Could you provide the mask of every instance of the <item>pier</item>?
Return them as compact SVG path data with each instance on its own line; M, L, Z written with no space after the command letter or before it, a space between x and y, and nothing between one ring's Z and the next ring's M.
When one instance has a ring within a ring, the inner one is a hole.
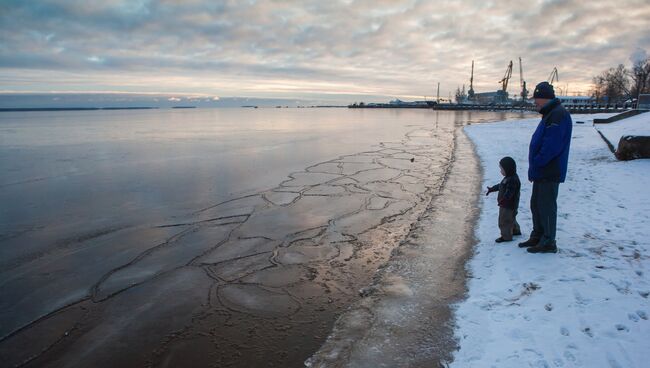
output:
M365 104L361 103L348 105L348 108L373 108L378 109L389 108L393 109L410 108L440 110L461 110L484 111L536 111L534 105L530 104L520 104L516 105L512 104L438 104L434 102L430 104L408 104L401 105L397 104L379 103ZM614 113L631 110L636 107L627 102L626 104L562 104L570 113L575 114Z

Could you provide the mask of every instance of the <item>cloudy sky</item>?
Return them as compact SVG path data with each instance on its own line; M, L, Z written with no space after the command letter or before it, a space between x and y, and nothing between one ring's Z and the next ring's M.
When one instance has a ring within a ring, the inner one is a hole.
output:
M518 56L523 58L524 76L530 85L547 78L554 66L559 69L560 86L572 92L588 90L592 76L619 63L629 64L631 54L650 51L650 4L647 0L537 1L432 1L360 0L296 1L100 0L1 0L0 5L0 91L5 93L26 92L126 92L233 97L292 98L345 102L381 99L386 96L415 99L434 95L438 81L443 96L469 80L471 61L475 60L475 91L495 91L510 59L516 64L509 92L517 94L519 86Z

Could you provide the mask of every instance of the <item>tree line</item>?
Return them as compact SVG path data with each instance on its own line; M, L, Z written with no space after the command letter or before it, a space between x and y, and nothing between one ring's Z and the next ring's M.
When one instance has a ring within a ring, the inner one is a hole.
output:
M591 93L598 103L622 103L636 100L639 94L643 94L650 93L650 58L644 50L638 49L630 56L631 67L627 67L623 64L607 69L600 74L593 77L593 88Z

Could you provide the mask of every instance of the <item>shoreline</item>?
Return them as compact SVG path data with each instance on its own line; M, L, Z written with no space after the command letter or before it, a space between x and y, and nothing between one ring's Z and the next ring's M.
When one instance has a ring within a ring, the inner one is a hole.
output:
M143 106L139 107L137 106L135 107L55 107L33 108L0 108L0 112L40 112L38 111L46 112L69 111L86 111L109 110L155 110L160 108L158 107L153 107Z
M390 259L378 272L372 285L361 290L362 298L351 306L338 319L327 341L305 364L309 367L365 367L388 366L436 366L452 361L452 352L457 348L453 327L453 305L465 296L467 276L465 265L471 257L475 241L473 229L479 218L479 202L482 177L482 170L473 144L463 131L463 126L455 129L455 143L453 158L444 183L438 193L434 193L426 211L412 224L408 235L392 252Z

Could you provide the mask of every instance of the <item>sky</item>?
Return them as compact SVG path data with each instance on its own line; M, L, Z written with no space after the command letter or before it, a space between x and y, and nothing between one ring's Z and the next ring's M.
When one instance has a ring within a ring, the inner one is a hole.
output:
M44 0L38 1L0 0L0 94L43 93L57 95L68 93L106 93L124 96L163 96L165 100L192 97L215 101L237 97L301 100L323 103L375 102L395 98L410 100L435 97L438 82L441 96L447 96L459 86L469 85L471 62L475 61L474 88L477 92L496 91L511 59L515 67L508 91L512 94L519 94L519 56L523 61L524 78L531 89L539 81L546 80L554 67L558 68L560 80L555 87L572 93L589 91L592 76L620 63L629 65L631 56L650 52L650 3L646 0L538 1L433 1L361 0L295 1L101 0Z

